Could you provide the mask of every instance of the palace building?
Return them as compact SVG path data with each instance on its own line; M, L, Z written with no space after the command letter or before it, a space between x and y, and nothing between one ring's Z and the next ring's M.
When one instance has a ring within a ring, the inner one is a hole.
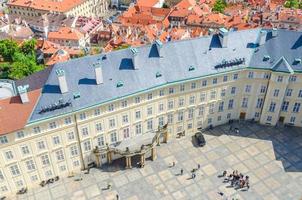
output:
M157 41L150 45L137 48L130 48L102 54L80 58L57 64L22 80L15 81L10 85L12 96L7 98L7 92L0 101L0 194L10 194L24 187L39 187L40 182L57 176L65 177L72 173L80 172L94 161L99 166L126 155L126 166L131 167L131 155L140 155L142 161L151 154L152 160L156 158L154 147L163 133L165 143L168 137L175 137L178 133L194 134L198 129L227 123L231 120L250 120L273 126L302 126L302 61L302 33L288 30L268 30L256 29L230 32L222 28L218 33L195 39L163 43Z

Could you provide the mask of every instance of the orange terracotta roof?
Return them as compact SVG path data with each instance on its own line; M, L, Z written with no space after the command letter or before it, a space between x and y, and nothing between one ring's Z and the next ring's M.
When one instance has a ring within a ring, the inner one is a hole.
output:
M60 12L66 12L70 10L80 4L84 2L84 0L62 0L58 1L52 0L11 0L6 4L9 6L17 6L26 7L39 10L53 11Z
M81 50L78 48L74 47L62 46L59 44L51 42L47 40L38 40L39 45L38 46L43 53L46 54L53 54L59 50L60 49L62 49L66 51L71 55L77 55L81 54Z
M152 7L160 1L158 0L138 0L137 3L138 6L148 7Z
M41 89L39 89L32 91L28 92L29 102L30 103L23 104L19 96L17 96L1 100L0 101L0 135L2 135L15 131L22 129L26 125L27 121L30 116L35 105L41 93Z
M70 56L68 52L61 49L60 49L50 57L50 59L44 64L48 66L53 65L60 62L64 62L70 59Z
M78 40L84 37L84 35L79 31L78 30L67 27L61 27L58 31L54 32L49 32L48 35L48 39L61 39L74 40Z

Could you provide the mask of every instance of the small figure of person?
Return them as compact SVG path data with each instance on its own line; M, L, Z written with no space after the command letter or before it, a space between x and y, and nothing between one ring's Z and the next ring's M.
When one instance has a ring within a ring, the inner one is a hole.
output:
M180 172L181 175L183 175L183 169L181 169Z
M116 200L119 200L119 196L120 195L116 194Z
M226 177L227 173L226 169L225 171L224 169L222 176L222 177Z
M197 166L197 167L199 170L201 166L200 165L199 163Z
M173 160L172 167L176 166L175 165L175 162Z

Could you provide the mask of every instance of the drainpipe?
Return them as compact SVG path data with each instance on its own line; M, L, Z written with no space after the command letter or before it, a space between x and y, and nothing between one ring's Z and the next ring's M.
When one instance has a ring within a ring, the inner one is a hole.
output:
M81 164L81 169L82 171L85 170L85 164L84 160L83 153L81 145L80 137L78 127L77 117L75 113L74 115L74 118L76 130L77 141L79 145L80 156Z

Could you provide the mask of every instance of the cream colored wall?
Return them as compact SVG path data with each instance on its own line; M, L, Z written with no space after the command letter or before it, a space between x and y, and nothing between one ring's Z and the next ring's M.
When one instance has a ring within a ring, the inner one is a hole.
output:
M65 116L61 116L61 118L52 120L57 122L57 129L49 130L49 123L53 121L49 121L29 125L23 130L28 135L24 138L19 140L15 137L16 133L11 133L7 135L10 142L7 144L1 144L0 155L0 169L5 176L5 180L0 182L0 186L6 186L10 189L7 192L1 191L0 192L7 195L17 190L16 182L22 180L29 187L37 187L40 182L56 175L65 176L71 172L78 172L81 168L81 155L71 157L69 148L74 145L79 146L77 135L78 131L84 160L84 164L86 165L95 159L91 151L84 151L84 141L90 141L92 150L97 144L97 139L100 135L104 136L105 143L111 144L110 137L110 133L117 132L118 141L123 140L123 128L130 127L130 137L135 137L135 124L142 123L143 128L142 133L147 132L147 120L153 118L153 129L156 129L158 125L158 118L164 115L164 123L166 123L168 114L173 113L174 117L173 123L169 125L168 129L173 138L180 130L180 126L188 134L193 134L200 125L204 128L211 124L215 126L221 124L228 122L227 115L231 114L230 119L238 119L241 112L246 112L246 119L250 119L255 118L255 112L262 113L260 123L266 124L266 120L267 111L272 94L274 88L283 88L279 95L284 92L284 85L274 81L279 73L272 73L262 70L252 70L254 73L254 78L248 78L248 75L251 70L242 70L242 71L228 73L228 82L223 82L223 74L187 82L186 81L184 93L179 91L181 83L163 87L152 91L153 96L152 100L147 100L148 91L137 95L141 97L141 103L136 104L134 101L135 96L113 102L115 109L114 111L108 111L108 104L99 106L101 113L98 117L93 115L96 108L86 109L86 120L80 120L80 112L75 115ZM298 73L297 78L297 82L288 84L288 87L294 88L294 95L290 98L291 104L297 101L297 94L301 87L302 75ZM17 162L22 175L12 177L9 167ZM33 159L37 169L30 172L26 169L25 161L29 159ZM51 164L43 168L40 157L45 154L49 154L51 160ZM31 153L25 157L21 154L20 146L27 145L30 147ZM263 109L256 109L257 99L261 97L267 99L264 104ZM47 145L47 149L42 151L38 150L36 142L44 140ZM13 151L15 159L9 161L4 157L4 153L9 150ZM64 161L57 161L56 155L56 151L61 149L64 151ZM242 100L244 97L248 98L248 108L241 108ZM102 131L97 133L94 125L98 122L102 122ZM61 140L61 144L57 145L53 144L53 136L59 136ZM184 120L180 122L177 121L178 117L178 112L184 110ZM301 126L301 117L302 111L297 114L296 126ZM73 131L76 139L69 141L66 134L72 131ZM218 112L218 103L224 100L224 108L223 112ZM228 100L234 99L234 108L228 111ZM188 120L188 109L194 108L194 117ZM109 127L109 120L113 118L116 120L116 127L112 128ZM204 102L200 102L200 94L205 92L208 99ZM211 103L215 103L214 114L209 114L209 107ZM122 116L128 114L129 123L122 124ZM268 87L267 93L260 94L260 89L261 85ZM86 126L89 131L89 136L83 136L81 131ZM168 111L168 102L174 99L174 108ZM135 120L135 111L141 110L141 119ZM280 113L285 116L285 122L289 121L292 113ZM69 116L72 120L71 124L65 126L64 119ZM40 126L41 133L33 134L33 127ZM178 106L179 98L185 98L185 103L183 107ZM147 116L147 107L153 107L153 115ZM203 116L198 116L199 109L203 105L205 109ZM189 105L190 96L195 96L195 104ZM216 90L216 97L210 100L210 92ZM124 108L120 107L123 100L127 100L128 106ZM164 110L160 113L158 109L160 103L164 103ZM271 80L264 79L264 73L271 74ZM53 175L46 177L45 172L52 169ZM39 179L35 182L31 181L32 175L37 175ZM201 87L201 82L206 79L208 83L206 87ZM214 85L212 83L213 77L218 77L218 83ZM246 85L251 85L251 92L245 92ZM167 94L170 87L174 87L174 94ZM232 95L230 91L232 87L236 87L236 94ZM223 97L220 96L222 89L226 89L226 95ZM196 89L190 89L192 82L196 82ZM233 80L233 74L238 73L238 80ZM164 89L164 96L159 96L159 91ZM271 124L277 120L277 111ZM67 170L63 171L59 167L65 165ZM74 167L74 161L78 161L80 165ZM281 98L276 100L280 105L283 100ZM282 74L285 80L288 74ZM192 124L192 128L188 129L188 124ZM105 156L102 162L106 162ZM212 122L208 123L210 117ZM221 116L221 120L217 119Z

